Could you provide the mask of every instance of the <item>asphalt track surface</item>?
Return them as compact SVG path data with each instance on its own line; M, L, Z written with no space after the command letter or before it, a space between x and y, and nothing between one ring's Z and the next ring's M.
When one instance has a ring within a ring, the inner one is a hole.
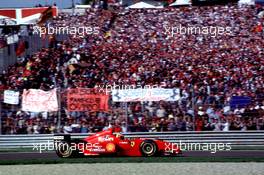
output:
M216 157L235 158L263 158L264 160L264 150L260 151L220 151L215 153L211 153L207 151L196 151L184 152L182 156L185 157ZM43 152L41 153L37 152L1 152L0 155L0 160L17 160L36 159L55 159L53 160L59 159L57 156L54 152Z
M41 164L33 165L6 165L0 167L0 175L77 175L75 174L88 175L263 175L264 169L264 163L256 163L248 162L246 163L182 163L178 164L172 163L132 163L118 163L114 164L108 163L86 164L59 164L45 165Z

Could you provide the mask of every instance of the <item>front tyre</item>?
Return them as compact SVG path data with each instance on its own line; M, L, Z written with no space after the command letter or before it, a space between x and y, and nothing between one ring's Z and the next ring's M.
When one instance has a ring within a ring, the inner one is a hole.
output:
M140 146L140 150L143 156L150 157L150 156L154 156L156 155L158 151L156 143L152 140L146 140L142 142Z

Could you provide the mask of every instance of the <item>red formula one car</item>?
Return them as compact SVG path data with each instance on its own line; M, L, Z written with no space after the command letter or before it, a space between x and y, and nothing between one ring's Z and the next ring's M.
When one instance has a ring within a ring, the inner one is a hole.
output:
M125 138L122 134L113 132L113 129L109 129L104 131L96 133L90 136L89 136L82 140L71 139L71 135L64 134L54 136L54 145L56 153L59 157L63 157L65 158L70 157L74 157L79 155L90 156L110 156L108 155L115 156L153 156L172 155L176 155L181 154L181 150L175 144L156 139L136 138Z

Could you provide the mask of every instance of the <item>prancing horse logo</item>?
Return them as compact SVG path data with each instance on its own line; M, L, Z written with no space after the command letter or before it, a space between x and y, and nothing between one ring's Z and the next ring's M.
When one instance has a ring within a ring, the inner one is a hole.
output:
M135 142L133 141L130 142L131 147L134 147L135 146Z

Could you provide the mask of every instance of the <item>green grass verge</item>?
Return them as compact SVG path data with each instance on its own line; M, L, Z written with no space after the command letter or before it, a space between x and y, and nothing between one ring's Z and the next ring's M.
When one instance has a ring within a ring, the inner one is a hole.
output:
M211 157L95 157L93 158L71 158L65 159L61 158L55 159L37 159L15 160L0 160L0 165L12 165L31 164L51 164L72 163L171 163L192 162L264 162L264 158L243 158Z

